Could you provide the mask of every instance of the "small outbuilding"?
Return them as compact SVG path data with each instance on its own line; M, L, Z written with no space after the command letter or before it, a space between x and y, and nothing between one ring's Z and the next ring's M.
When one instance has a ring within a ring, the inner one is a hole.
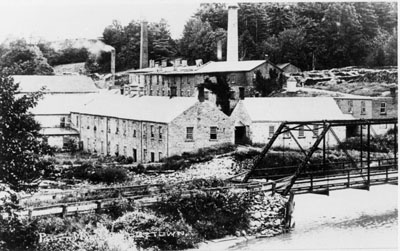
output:
M296 73L301 72L301 69L298 67L290 63L284 63L282 64L277 64L278 67L285 73Z

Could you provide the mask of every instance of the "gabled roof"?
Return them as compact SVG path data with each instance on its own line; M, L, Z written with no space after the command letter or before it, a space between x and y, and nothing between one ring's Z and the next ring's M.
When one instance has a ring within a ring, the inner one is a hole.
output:
M35 107L30 110L34 115L60 115L64 114L66 115L70 113L73 109L82 105L93 99L97 94L95 93L90 93L86 94L45 94L42 99L40 99Z
M46 88L44 92L47 93L89 93L98 92L99 89L96 87L94 81L90 78L86 76L80 75L61 75L63 76L50 75L46 76L42 75L14 75L13 77L15 83L19 83L20 91L23 93L39 91L42 87Z
M113 117L124 119L128 119L140 121L148 121L153 122L168 123L198 102L197 98L187 97L173 97L173 98L157 96L145 96L132 98L120 95L110 95L98 94L93 100L82 106L75 108L72 112L102 116Z
M195 72L198 73L204 73L229 72L245 72L250 71L259 66L267 62L266 60L250 60L248 61L238 61L234 62L226 61L222 61L216 62L212 61L197 71Z
M344 115L332 97L277 97L275 98L246 98L240 101L239 105L243 105L252 121L272 121L270 122L279 121L277 122L286 121L302 121L325 120L334 120L355 119L350 115Z

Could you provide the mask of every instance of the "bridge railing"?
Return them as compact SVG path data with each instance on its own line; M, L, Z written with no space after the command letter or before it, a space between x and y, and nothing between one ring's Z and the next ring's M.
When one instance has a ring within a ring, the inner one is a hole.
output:
M364 160L362 164L358 161L357 165L356 169L349 160L345 162L329 162L325 164L319 163L315 163L309 164L308 168L302 172L299 176L299 178L306 177L312 175L316 177L321 176L332 175L336 175L350 172L351 173L363 173L363 171L367 172L367 162ZM262 168L254 169L252 177L273 179L272 180L292 175L297 166L283 166L281 167L274 167ZM370 170L374 170L397 169L397 163L395 158L388 158L384 159L374 159L370 160Z

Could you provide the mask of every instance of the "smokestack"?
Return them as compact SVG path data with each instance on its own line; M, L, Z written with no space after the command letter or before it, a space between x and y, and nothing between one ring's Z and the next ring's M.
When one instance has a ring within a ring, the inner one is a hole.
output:
M217 59L218 61L222 61L222 42L220 39L217 43Z
M238 10L239 6L236 4L230 4L228 7L228 26L227 47L227 61L233 62L237 62L238 60Z
M140 50L140 68L147 68L148 66L148 38L147 25L147 21L142 21L141 26L141 31Z
M115 64L116 52L114 48L111 51L111 76L112 74L111 79L111 85L114 86L115 84Z

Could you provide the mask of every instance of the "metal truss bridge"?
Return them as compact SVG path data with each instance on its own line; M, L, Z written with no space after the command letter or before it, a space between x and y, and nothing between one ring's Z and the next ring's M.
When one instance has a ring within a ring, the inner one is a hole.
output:
M364 119L342 120L306 121L299 121L283 122L278 128L260 154L254 160L252 168L244 177L243 182L247 182L249 179L258 178L265 178L272 181L273 185L273 190L287 196L288 192L299 193L314 193L329 194L329 190L334 190L350 188L367 189L371 186L387 183L392 184L398 184L397 145L397 118L391 118L389 119ZM341 149L347 155L348 162L330 163L326 157L329 152L326 146L326 136L330 133L340 145L342 143L334 130L335 127L342 127L344 126L358 126L360 131L360 158L355 158L345 149ZM305 157L298 166L270 167L262 166L264 157L267 156L278 136L285 133L289 133ZM378 158L371 159L371 131L375 134L372 125L381 125L379 124L393 125L393 151L394 157ZM304 130L314 132L315 140L310 149L304 149L291 132L300 128L307 128ZM322 163L312 163L311 160L314 152L322 150ZM316 128L320 129L317 133Z

